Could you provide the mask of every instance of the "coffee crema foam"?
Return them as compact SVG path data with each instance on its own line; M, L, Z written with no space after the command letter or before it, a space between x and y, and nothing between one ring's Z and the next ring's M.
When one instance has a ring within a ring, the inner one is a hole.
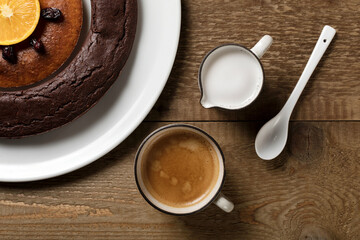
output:
M150 194L159 201L167 205L174 207L187 207L201 202L211 191L214 187L217 181L219 173L219 162L218 157L213 147L202 137L195 133L184 130L175 130L162 136L158 139L144 152L142 164L142 171L143 181Z

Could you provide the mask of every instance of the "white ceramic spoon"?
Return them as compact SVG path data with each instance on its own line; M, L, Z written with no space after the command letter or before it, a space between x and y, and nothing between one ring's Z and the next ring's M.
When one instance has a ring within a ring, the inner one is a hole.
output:
M291 114L303 90L312 74L336 33L335 29L329 26L325 26L310 57L308 62L298 82L289 98L281 111L261 128L256 137L255 144L255 150L259 157L265 160L271 160L278 156L282 151L286 144L288 135L288 127Z

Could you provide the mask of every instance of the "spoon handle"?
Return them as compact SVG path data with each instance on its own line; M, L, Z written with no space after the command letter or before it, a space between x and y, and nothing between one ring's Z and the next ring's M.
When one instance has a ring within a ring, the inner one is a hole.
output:
M313 51L303 72L301 76L292 93L284 106L282 110L286 112L289 118L299 98L307 83L319 62L332 40L335 35L336 31L335 29L327 25L323 29L321 34Z

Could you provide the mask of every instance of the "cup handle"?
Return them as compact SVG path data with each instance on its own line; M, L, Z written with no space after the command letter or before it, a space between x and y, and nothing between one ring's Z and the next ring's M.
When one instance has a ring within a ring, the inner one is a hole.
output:
M271 45L273 41L273 38L271 36L267 35L264 35L260 40L251 50L256 56L260 59L269 48Z
M217 197L213 203L219 207L219 208L228 213L229 213L234 209L234 205L226 196L221 193L220 193L218 197Z

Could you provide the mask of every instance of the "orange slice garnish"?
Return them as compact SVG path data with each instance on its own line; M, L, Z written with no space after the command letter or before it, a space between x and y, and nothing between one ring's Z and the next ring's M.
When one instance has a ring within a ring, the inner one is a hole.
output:
M40 5L38 0L0 0L0 45L12 45L20 42L24 40L30 36L34 31L39 21L40 15Z

